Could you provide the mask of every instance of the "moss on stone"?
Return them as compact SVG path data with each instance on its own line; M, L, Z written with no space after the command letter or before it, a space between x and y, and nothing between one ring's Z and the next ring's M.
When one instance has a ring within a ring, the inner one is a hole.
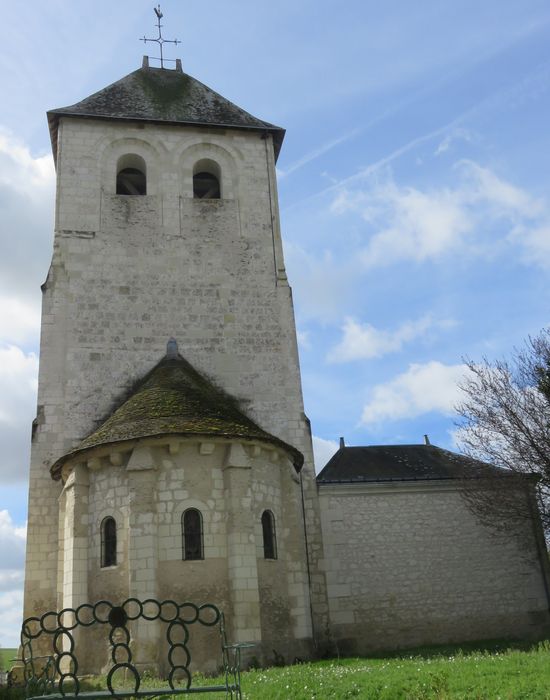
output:
M148 67L143 67L73 105L48 111L48 117L53 146L56 153L57 133L60 116L110 119L134 120L147 122L193 125L256 130L272 134L277 156L284 137L283 129L255 117L191 76L180 71Z
M147 437L170 435L218 437L233 439L257 440L278 446L290 453L296 468L300 469L303 463L303 456L298 450L260 428L257 424L244 414L235 399L215 386L180 356L174 359L165 358L140 382L136 385L131 393L113 413L102 423L100 427L82 441L76 448L56 462L51 469L53 477L57 477L63 464L70 458L99 446Z

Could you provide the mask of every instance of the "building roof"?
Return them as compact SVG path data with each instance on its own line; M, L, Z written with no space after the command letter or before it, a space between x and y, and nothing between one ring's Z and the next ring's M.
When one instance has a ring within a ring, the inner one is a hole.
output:
M171 435L250 440L264 442L281 448L289 454L297 471L301 469L304 459L302 454L295 448L263 430L242 412L235 399L219 389L197 371L180 354L164 358L135 386L117 409L92 433L75 448L54 463L51 468L52 477L58 479L64 463L97 447L115 444L146 437L157 437Z
M212 127L244 129L268 132L273 135L276 158L281 146L285 131L281 128L257 118L234 104L194 78L178 69L174 70L144 66L121 79L73 105L48 111L48 118L54 156L57 152L57 134L59 118L63 116L187 125L199 125Z
M317 482L321 484L336 483L442 480L486 477L508 475L505 471L483 462L431 445L401 445L350 447L341 447L329 461L317 477Z

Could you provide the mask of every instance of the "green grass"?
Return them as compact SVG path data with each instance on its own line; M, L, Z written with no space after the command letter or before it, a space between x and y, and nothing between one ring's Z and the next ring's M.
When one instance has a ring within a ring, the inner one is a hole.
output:
M243 696L249 700L256 698L268 700L311 700L356 698L360 700L423 700L432 699L505 700L550 699L550 644L546 643L530 650L512 649L497 651L471 651L454 648L453 653L425 652L418 654L414 652L399 657L332 660L292 667L249 672L243 675Z
M0 670L4 670L8 669L10 665L11 659L15 658L17 654L17 649L0 648Z
M360 700L459 700L550 700L550 641L534 645L520 644L511 645L499 644L427 648L381 657L334 659L286 667L252 670L242 674L243 700L341 700L353 698ZM198 677L193 681L199 684L213 684L222 680ZM154 679L146 679L141 687L158 687L162 683ZM0 700L19 700L14 694L7 698L0 689ZM224 694L205 695L216 700L224 698ZM95 679L88 687L96 684Z

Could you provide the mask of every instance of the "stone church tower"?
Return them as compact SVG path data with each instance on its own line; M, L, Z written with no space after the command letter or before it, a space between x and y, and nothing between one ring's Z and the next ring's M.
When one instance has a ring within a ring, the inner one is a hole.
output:
M268 661L273 649L287 658L309 655L327 625L324 577L318 570L322 549L309 424L304 414L291 292L285 272L280 234L275 165L285 131L246 112L183 72L179 61L175 70L151 68L145 58L143 67L78 103L47 114L58 175L53 260L44 286L38 408L33 430L24 616L106 599L120 602L129 597L215 602L227 613L231 640L255 642L254 656ZM158 640L155 631L135 640L138 662L154 664Z

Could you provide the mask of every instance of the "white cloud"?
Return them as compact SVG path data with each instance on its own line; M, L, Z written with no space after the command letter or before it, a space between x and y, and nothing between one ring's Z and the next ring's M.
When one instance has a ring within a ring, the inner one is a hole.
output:
M339 448L339 444L336 442L331 440L327 440L316 436L312 436L313 448L316 473L319 473L329 460Z
M40 296L40 284L45 280L51 247L55 182L55 173L51 156L33 156L27 146L0 125L0 206L2 210L2 254L0 258L0 294L5 297L33 297L37 306Z
M45 192L49 192L55 180L55 170L52 156L50 154L37 157L32 156L27 146L17 139L11 132L0 126L0 187L5 186L15 189L33 199L41 198Z
M12 482L25 479L28 472L31 424L35 414L38 367L38 357L33 353L26 354L18 347L13 345L0 348L0 443L3 447L0 465L0 478L5 482Z
M8 510L0 510L0 574L4 575L9 571L22 570L24 563L24 559L26 536L26 526L16 526L13 522Z
M40 325L40 312L38 306L32 304L21 298L0 295L0 342L9 342L21 344L26 343L30 341L36 343L38 340Z
M309 331L303 331L297 330L297 341L299 346L304 350L311 350L311 343L309 337Z
M459 191L460 197L465 204L472 203L484 203L492 208L494 216L508 217L513 220L517 216L531 218L543 212L542 203L520 188L500 178L491 170L469 160L462 160L455 166L463 176L463 183Z
M356 294L355 284L359 270L355 260L343 259L337 259L329 249L314 254L287 240L284 245L286 262L290 277L293 281L294 296L298 314L303 322L309 319L320 319L331 322L335 320L340 320L342 316L341 310L348 299L353 298Z
M353 213L360 216L367 226L368 241L359 254L366 268L385 266L401 261L423 262L458 253L492 256L511 244L521 246L524 262L548 266L548 240L545 234L550 226L550 203L534 198L526 191L501 178L491 170L471 161L464 160L454 165L458 180L454 187L433 188L425 191L412 187L400 186L390 177L383 181L367 181L367 186L355 183L342 187L333 200L330 210L335 214Z
M446 189L427 193L410 187L400 188L393 181L362 192L340 192L331 209L337 213L347 210L356 210L375 232L361 253L362 262L366 267L383 266L402 260L413 260L419 262L429 259L436 259L460 245L463 238L474 227L470 214L461 204L460 199L455 192Z
M23 568L18 570L12 570L4 571L0 570L0 592L10 591L22 587L24 583L24 572Z
M444 138L439 144L434 153L436 157L448 151L454 142L460 141L471 142L473 139L471 132L463 127L455 128L448 134Z
M0 593L0 618L3 622L0 626L0 647L7 648L17 648L19 645L19 639L22 621L23 621L23 591L21 589Z
M458 386L466 370L465 365L446 365L434 360L424 364L411 364L408 370L386 383L375 386L368 403L364 406L361 421L363 425L375 424L384 421L413 418L420 415L434 411L450 416L459 398L460 390Z
M26 533L26 528L14 524L8 510L0 510L0 618L3 622L0 626L0 646L9 648L17 646L22 619L24 564Z
M0 125L0 205L2 209L2 234L0 262L0 443L2 447L2 459L0 463L0 478L5 482L24 481L28 472L31 424L35 414L38 361L36 354L27 350L37 348L40 319L40 285L45 278L51 251L55 174L51 156L34 156L29 148Z
M343 337L339 344L329 352L327 359L332 362L345 362L353 360L377 358L390 353L399 351L404 345L424 335L431 328L435 326L448 325L440 322L434 322L430 315L426 315L415 321L407 321L393 331L380 330L369 324L360 324L352 318L347 318L342 329Z
M550 268L550 221L538 227L530 229L525 227L519 226L510 234L510 239L514 241L520 246L522 253L522 258L525 263L545 268Z

